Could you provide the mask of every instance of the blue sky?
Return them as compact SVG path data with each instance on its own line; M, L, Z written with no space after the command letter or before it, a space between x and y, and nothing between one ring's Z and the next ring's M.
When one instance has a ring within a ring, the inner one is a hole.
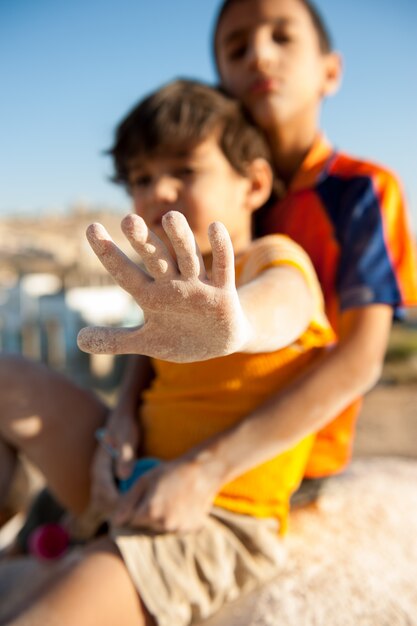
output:
M140 97L160 84L176 76L182 76L214 80L209 41L212 24L220 0L31 0L0 0L0 215L13 212L63 211L78 203L106 206L128 212L129 202L123 191L109 182L110 160L102 153L111 144L114 125ZM324 104L322 126L335 145L359 156L385 164L400 174L411 209L413 225L417 233L417 0L316 0L344 57L345 73L342 89L338 95Z

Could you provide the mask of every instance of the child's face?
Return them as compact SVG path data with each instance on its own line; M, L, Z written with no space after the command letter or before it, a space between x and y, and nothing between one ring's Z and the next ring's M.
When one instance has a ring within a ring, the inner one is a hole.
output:
M229 93L241 100L249 110L257 124L265 130L278 129L288 122L302 120L302 116L317 113L322 97L329 93L327 60L332 54L324 54L320 49L318 35L307 10L299 0L246 0L231 5L220 23L216 43L219 70L222 83Z
M170 210L177 210L184 214L188 221L203 255L210 252L207 230L210 223L217 220L223 222L229 231L236 251L243 248L249 243L251 236L251 215L253 208L248 200L250 193L250 180L235 171L219 147L217 137L210 137L184 155L172 156L157 156L144 160L133 161L129 173L129 185L133 199L135 212L143 218L149 227L167 244L167 239L161 224L162 216Z

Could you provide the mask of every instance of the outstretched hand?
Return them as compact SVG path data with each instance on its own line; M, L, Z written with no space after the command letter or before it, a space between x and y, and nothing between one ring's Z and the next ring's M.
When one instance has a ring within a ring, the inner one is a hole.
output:
M87 230L87 238L93 250L107 270L121 287L131 294L144 313L144 325L130 329L91 327L82 329L78 336L78 345L84 351L99 354L120 354L135 353L175 362L187 362L200 361L226 355L241 350L249 339L250 331L249 324L242 310L235 285L234 256L232 244L226 228L218 221L209 226L209 239L212 250L212 263L210 279L192 232L184 216L180 212L171 211L163 216L162 224L173 249L176 259L158 237L148 229L143 219L136 215L129 215L122 222L122 229L134 249L141 256L146 272L126 256L111 239L101 224L91 224Z

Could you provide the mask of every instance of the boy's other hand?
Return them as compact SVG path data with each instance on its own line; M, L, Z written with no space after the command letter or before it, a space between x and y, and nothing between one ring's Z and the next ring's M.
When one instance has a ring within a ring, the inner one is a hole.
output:
M143 219L136 215L129 215L122 221L122 229L134 249L141 256L146 272L127 257L110 238L103 226L94 223L87 230L87 238L93 250L107 270L121 287L131 294L143 311L145 321L142 326L130 329L93 327L82 329L78 336L78 345L84 351L99 354L139 354L174 362L195 362L223 356L240 350L250 338L250 327L241 307L235 285L234 254L229 234L221 223L212 223L209 229L209 238L212 250L212 266L209 278L201 255L191 230L184 216L178 212L172 211L164 215L162 224L175 254L176 260L164 244L146 225Z
M92 464L92 480L91 501L93 509L101 512L107 516L112 514L120 497L119 491L116 485L116 479L126 478L131 474L139 443L139 426L137 421L136 412L132 414L127 410L116 407L110 414L105 428L101 430L99 442Z
M195 530L201 527L210 509L219 486L216 477L212 478L203 465L187 460L178 460L162 463L139 478L118 503L111 520L116 526L128 526L134 528L149 528L158 532L187 532Z

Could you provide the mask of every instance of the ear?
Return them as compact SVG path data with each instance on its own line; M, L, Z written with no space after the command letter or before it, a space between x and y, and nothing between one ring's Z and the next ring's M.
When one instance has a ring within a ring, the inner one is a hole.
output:
M247 170L247 178L249 182L249 185L247 193L247 207L250 212L254 211L262 206L267 201L271 194L273 181L273 172L269 163L263 158L257 158L249 164Z
M334 95L337 91L341 83L343 71L343 64L341 54L334 51L327 54L324 59L324 78L322 92L322 97Z

